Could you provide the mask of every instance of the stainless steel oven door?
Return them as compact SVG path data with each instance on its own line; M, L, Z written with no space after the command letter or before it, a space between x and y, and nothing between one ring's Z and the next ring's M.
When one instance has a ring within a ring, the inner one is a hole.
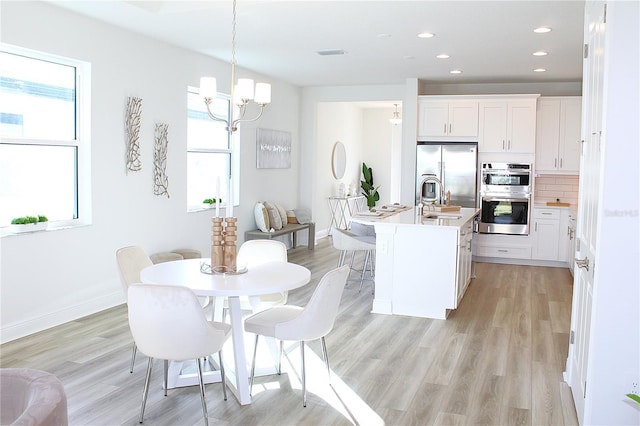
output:
M492 170L483 170L481 186L483 192L517 193L523 193L530 192L531 184L530 180L531 176L529 171L522 171Z
M478 228L478 233L494 234L529 235L530 211L530 194L522 194L519 196L506 196L498 194L483 194L481 204L482 209L481 218Z

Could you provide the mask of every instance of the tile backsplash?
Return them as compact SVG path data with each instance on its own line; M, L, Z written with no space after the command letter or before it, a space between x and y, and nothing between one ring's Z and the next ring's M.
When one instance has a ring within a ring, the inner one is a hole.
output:
M562 202L567 202L573 204L577 204L578 198L579 180L579 176L575 175L570 176L564 175L542 175L535 178L535 184L534 197L535 203L544 203L558 199Z

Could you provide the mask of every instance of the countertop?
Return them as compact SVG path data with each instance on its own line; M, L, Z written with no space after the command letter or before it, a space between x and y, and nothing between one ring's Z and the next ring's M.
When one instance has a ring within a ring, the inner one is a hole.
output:
M427 226L450 227L460 228L475 216L480 213L481 209L471 208L461 208L460 212L447 213L427 212L421 217L416 214L416 209L414 206L412 209L406 210L381 219L374 216L360 216L356 215L352 216L352 221L359 223L370 225L404 225ZM430 214L437 216L432 218L425 216Z

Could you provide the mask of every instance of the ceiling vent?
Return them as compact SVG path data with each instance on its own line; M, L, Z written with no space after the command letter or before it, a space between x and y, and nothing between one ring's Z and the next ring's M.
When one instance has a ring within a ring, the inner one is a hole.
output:
M320 50L316 52L318 54L322 56L342 55L346 54L346 52L342 49L328 49L326 50Z

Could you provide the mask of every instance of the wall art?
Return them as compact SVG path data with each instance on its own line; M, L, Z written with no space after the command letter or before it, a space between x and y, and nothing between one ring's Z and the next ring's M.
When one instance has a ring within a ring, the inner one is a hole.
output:
M126 171L140 171L142 168L142 163L140 157L139 132L140 132L142 107L142 98L134 97L128 97L127 102L127 106L125 118L126 146Z
M166 174L168 138L168 124L162 123L156 123L155 126L154 161L154 195L166 195L169 199L168 184L169 186L168 178Z
M257 149L257 168L291 168L291 132L263 129L257 129L256 143Z

